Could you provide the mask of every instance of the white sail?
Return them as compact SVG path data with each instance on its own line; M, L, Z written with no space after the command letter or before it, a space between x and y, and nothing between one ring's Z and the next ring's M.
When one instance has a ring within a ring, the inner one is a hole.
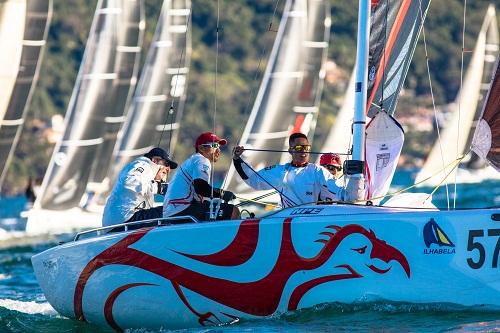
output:
M295 132L301 132L309 136L311 141L316 123L322 91L324 74L324 65L328 46L330 25L330 13L328 1L288 0L285 5L281 21L265 73L252 110L239 144L246 148L280 150L286 150L288 146L288 136ZM243 155L245 160L257 170L265 166L287 161L290 157L288 153L248 152ZM239 193L251 191L249 187L236 177L234 167L230 168L226 181L228 188Z
M0 52L0 84L0 120L3 120L6 112L15 83L21 61L22 45L23 40L26 16L26 0L11 0L0 3L0 48L3 52Z
M131 5L123 5L121 17L123 27L118 30L118 41L116 51L117 54L114 66L116 75L113 84L112 96L109 97L114 101L113 107L109 109L104 120L105 125L103 137L103 143L99 146L97 154L94 161L89 179L89 188L93 185L100 184L104 179L112 159L111 157L117 140L117 136L126 119L126 113L136 85L139 66L140 54L142 48L143 36L145 25L144 11L142 7L144 2L133 0L127 0Z
M494 6L490 5L488 9L476 42L474 52L464 78L463 85L454 104L451 118L446 122L446 126L441 132L440 137L433 147L424 165L415 179L415 183L421 185L437 185L446 178L446 182L454 182L456 178L455 174L457 170L455 162L463 153L467 153L467 144L469 140L469 135L475 119L477 119L477 111L480 106L479 102L487 90L491 71L485 74L485 66L489 63L491 68L495 62L498 51L498 29Z
M37 80L46 40L52 13L52 0L31 0L27 2L26 13L26 18L24 26L24 34L22 42L22 51L15 83L11 94L8 99L8 106L3 117L0 120L0 188L1 188L20 135L25 116L31 100ZM0 95L9 89L0 89ZM2 45L1 50L9 50ZM8 67L7 63L0 61L3 65ZM2 52L11 56L10 49L9 52ZM17 53L17 44L16 49L14 53Z
M135 157L145 154L152 148L160 143L169 147L170 155L175 146L186 95L191 49L190 24L191 6L191 0L164 0L154 36L128 114L113 155L113 162L108 171L108 182L113 183L120 170ZM170 108L173 99L174 108Z
M124 29L128 23L122 16L126 13L123 6L132 6L138 10L141 0L99 0L82 61L65 119L65 128L62 139L57 143L47 171L43 181L40 194L35 202L34 208L62 210L69 209L78 205L84 193L91 169L90 164L95 159L99 145L104 142L105 119L109 111L113 109L117 102L113 93L115 88L114 83L118 75L116 71L115 64L119 54L119 33Z

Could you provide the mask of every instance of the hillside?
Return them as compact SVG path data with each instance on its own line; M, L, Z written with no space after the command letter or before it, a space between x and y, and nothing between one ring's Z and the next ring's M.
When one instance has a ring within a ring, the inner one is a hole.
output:
M9 170L4 190L9 193L21 192L29 177L38 178L43 176L52 152L52 144L47 141L47 133L50 129L50 118L56 114L65 114L83 52L96 1L67 0L54 2L54 12L39 80L13 166ZM231 146L238 141L251 108L253 96L258 88L275 35L284 1L278 1L277 13L273 16L276 0L220 0L220 22L217 88L217 133L228 138ZM193 50L187 102L180 137L180 143L175 150L175 158L181 161L192 152L192 144L199 132L213 129L216 32L217 0L193 0L192 35ZM425 27L433 89L437 104L447 104L454 99L460 84L463 2L459 0L434 0L431 5ZM333 123L354 62L357 6L353 6L351 1L337 1L332 1L332 23L329 59L336 64L335 78L326 82L315 138L316 142L320 141ZM421 113L420 107L430 106L426 61L421 37L405 85L405 93L398 106L398 115L409 115ZM472 49L486 9L489 2L484 0L468 2L465 41L465 49ZM405 153L409 165L417 165L430 148L431 134L408 132ZM141 59L144 60L154 29L154 23L160 11L161 0L146 0L147 28L146 41ZM219 171L227 169L230 152L226 150L224 158L216 165ZM468 62L471 53L466 53L464 60Z

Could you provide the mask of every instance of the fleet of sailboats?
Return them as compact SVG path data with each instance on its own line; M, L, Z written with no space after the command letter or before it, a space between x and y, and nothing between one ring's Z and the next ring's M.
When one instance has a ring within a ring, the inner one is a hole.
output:
M15 149L19 138L24 121L37 80L52 13L52 0L31 0L29 1L5 1L0 4L0 49L4 50L0 56L1 69L0 80L0 190L5 179Z
M134 82L137 62L135 58L139 56L140 44L144 27L142 9L142 0L98 0L84 55L65 117L65 128L61 140L57 143L33 209L29 211L26 231L30 233L40 233L61 232L86 226L97 227L101 222L100 214L83 210L79 208L85 193L87 183L92 170L92 163L98 155L100 145L105 141L104 136L109 127L109 120L118 114L123 114L125 105L123 101L118 99L128 95L128 91ZM122 109L112 111L118 107Z
M383 112L389 117L396 100L398 87L386 83L385 79L404 76L406 71L402 57L395 57L396 70L384 71L386 58L378 69L370 66L370 16L380 6L386 14L391 12L394 1L359 0L359 8L354 103L352 158L347 164L348 190L353 203L310 204L282 209L262 217L216 223L200 223L191 217L183 217L192 223L177 224L175 218L145 221L140 230L128 230L129 224L124 224L124 232L109 232L104 228L78 234L73 241L55 247L34 256L32 262L38 281L51 305L62 315L120 330L128 328L171 329L233 323L242 318L260 318L328 302L352 303L370 300L418 303L451 303L485 309L498 309L500 305L500 280L498 276L498 225L500 208L456 210L439 210L435 208L401 208L364 205L365 192L362 186L365 170L365 140L366 116L378 117L377 113ZM498 64L473 144L475 151L499 169L500 165L500 124L499 120L500 70ZM401 36L407 53L412 51L409 34L419 28L411 21L405 23L406 37L390 33L378 50L385 53ZM397 13L409 12L413 3L422 15L429 4L421 1L402 0L396 3ZM396 25L404 23L403 15L396 19ZM394 100L381 103L386 96L394 96ZM296 8L288 0L286 9ZM385 86L379 94L375 93L379 86ZM284 137L278 139L282 150Z

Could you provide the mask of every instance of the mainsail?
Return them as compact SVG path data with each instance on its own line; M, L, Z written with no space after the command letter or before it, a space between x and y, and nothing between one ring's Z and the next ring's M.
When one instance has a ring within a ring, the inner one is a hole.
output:
M142 9L141 0L99 0L97 6L82 62L68 108L65 119L65 130L62 138L57 144L42 184L41 193L35 202L35 208L62 210L77 206L83 195L91 169L91 164L94 160L99 146L104 140L105 119L110 111L118 104L123 105L114 99L118 97L113 91L115 87L114 82L119 77L115 63L120 57L120 33L126 28L130 21L124 16L131 11Z
M328 1L288 0L285 5L282 17L267 67L250 116L239 143L247 148L278 150L288 149L288 136L295 132L301 132L312 138L316 123L323 86L324 72L324 67L330 32L330 11ZM267 165L274 164L288 160L290 154L270 154L266 152L252 152L245 156L245 160L257 170ZM235 169L231 167L227 179L227 187L240 193L249 189L243 182L238 182L235 176Z
M500 56L492 79L490 88L483 111L476 129L472 143L472 150L482 158L486 160L500 173Z
M22 51L22 45L26 16L26 0L18 1L11 0L0 3L0 44L2 52L0 52L0 62L3 66L0 66L0 121L4 118L7 108L15 83L19 68ZM9 49L9 52L4 51Z
M120 137L115 150L112 164L108 171L108 180L112 183L124 165L134 158L144 154L160 142L160 137L169 145L171 155L176 142L178 130L186 96L191 48L190 26L191 0L164 0L156 29L138 85L128 112L127 119L119 136ZM173 99L178 101L172 104Z
M440 132L440 138L433 147L423 167L417 175L415 183L425 185L435 185L445 178L450 181L455 181L456 162L460 155L467 152L469 139L469 134L481 107L480 99L485 96L489 85L490 74L497 57L499 48L499 40L496 16L494 6L490 5L488 9L476 42L473 54L466 72L462 87L453 105L452 117L447 121L446 127Z
M367 113L368 117L373 117L378 111L382 110L390 115L394 115L399 94L405 79L431 0L399 0L395 1L382 0L371 2L371 22L369 44L368 87ZM347 152L350 148L352 113L354 106L354 69L353 71L343 103L336 120L321 150L321 151L330 152Z
M99 145L98 152L93 164L91 174L89 178L89 185L101 183L104 179L112 159L111 158L117 139L118 133L126 119L126 112L136 84L138 68L145 24L144 13L142 1L132 1L133 6L123 6L121 17L123 28L118 30L118 40L117 53L115 63L115 69L116 77L113 82L113 87L110 98L115 104L108 112L104 119L105 125L103 137L103 143Z
M27 2L25 15L10 17L16 21L24 22L21 53L19 64L10 68L8 64L0 60L4 69L9 71L17 68L18 70L14 85L11 90L3 86L0 99L7 98L3 101L9 102L8 103L4 116L0 118L0 189L7 173L8 167L18 141L25 115L31 99L37 79L46 39L52 13L52 0L31 0ZM15 51L3 46L2 42L3 55L11 57L12 62L18 57L12 55L17 53L19 45L15 45ZM3 20L13 14L4 13ZM11 91L10 96L3 96L7 91ZM19 18L25 16L25 21ZM8 2L0 6L7 6Z

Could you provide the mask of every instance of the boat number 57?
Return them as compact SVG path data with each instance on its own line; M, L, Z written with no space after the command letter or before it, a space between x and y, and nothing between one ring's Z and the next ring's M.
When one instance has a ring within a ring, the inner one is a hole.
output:
M486 230L469 230L469 233L467 247L467 251L469 251L478 254L471 257L467 258L467 262L469 266L473 269L477 269L481 268L484 264L486 260L486 250L484 246L481 242L482 238L485 237L484 232ZM495 248L493 252L493 255L491 263L493 269L498 267L498 263L500 248L500 229L487 229L487 237L497 237L497 240Z

